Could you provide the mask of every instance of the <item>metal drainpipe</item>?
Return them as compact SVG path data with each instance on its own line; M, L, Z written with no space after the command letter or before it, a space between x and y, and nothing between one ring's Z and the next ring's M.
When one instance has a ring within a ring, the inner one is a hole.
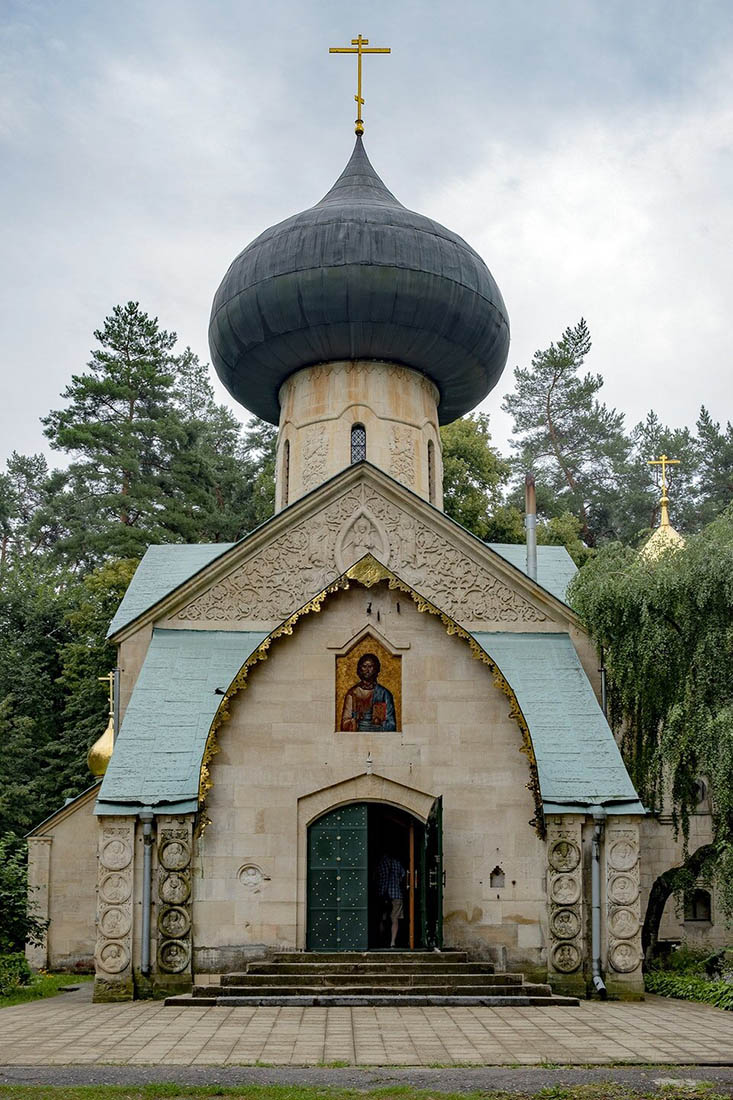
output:
M606 672L604 654L604 648L602 645L600 648L600 669L599 669L601 677L601 704L604 717L608 718L607 703L607 687Z
M592 806L592 810L594 825L592 848L592 874L591 878L592 892L592 980L595 988L604 1000L607 995L607 991L601 975L601 925L600 870L600 847L606 816L605 809L601 806Z
M143 863L142 919L141 938L141 971L144 976L149 976L151 970L150 959L151 915L152 846L153 842L153 827L154 815L151 808L147 807L140 811L138 816L143 825L143 838L144 842Z
M115 741L118 735L120 726L120 674L122 670L117 666L113 671L113 723L114 727L113 734Z
M536 524L536 504L535 481L533 474L528 472L525 478L525 518L526 540L527 574L533 580L537 580L537 547Z

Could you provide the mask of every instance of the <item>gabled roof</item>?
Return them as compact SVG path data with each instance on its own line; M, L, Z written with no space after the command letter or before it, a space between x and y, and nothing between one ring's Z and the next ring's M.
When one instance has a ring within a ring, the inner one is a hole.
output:
M210 728L225 691L242 665L266 635L261 633L229 631L200 631L154 629L149 648L129 702L108 768L103 779L96 810L97 814L134 813L145 805L162 812L193 813L198 807L199 779L203 753Z
M232 547L233 543L201 544L161 544L148 547L110 624L107 636L111 636L157 603L164 597Z
M526 550L523 545L484 543L465 528L381 470L365 461L346 468L285 509L277 513L236 543L196 544L170 544L151 546L145 554L111 623L107 637L114 637L144 615L149 622L156 605L166 602L163 613L169 610L173 594L184 587L193 595L210 582L209 567L216 576L234 568L238 559L244 558L268 541L280 537L285 530L312 515L330 499L360 482L370 483L380 491L385 491L421 521L436 527L447 538L457 537L471 554L480 553L486 565L491 567L488 560L495 555L501 560L505 581L515 584L529 596L532 590L526 579ZM539 546L538 551L538 580L530 582L539 598L543 591L565 604L567 586L576 569L564 547ZM514 583L505 573L506 563L522 575Z
M537 546L537 582L563 602L567 602L567 588L577 572L577 567L565 546ZM507 544L490 542L486 544L511 564L527 575L526 544Z
M565 633L493 633L476 632L472 635L498 667L512 688L530 732L536 759L543 804L546 812L581 812L590 805L602 804L613 813L645 813L629 776L614 738L569 636Z

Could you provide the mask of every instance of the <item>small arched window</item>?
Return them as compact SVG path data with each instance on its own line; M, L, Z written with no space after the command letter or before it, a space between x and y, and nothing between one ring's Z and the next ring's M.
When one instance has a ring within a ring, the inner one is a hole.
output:
M366 459L366 430L363 424L354 424L351 429L351 465Z
M505 874L502 868L498 865L490 872L490 887L494 889L499 888L505 888Z
M287 439L283 446L282 471L282 490L281 499L283 508L288 505L289 493L290 457L290 443Z
M711 896L708 890L700 889L696 889L685 896L684 915L685 922L711 922L712 918L712 913Z
M435 450L433 440L428 440L427 448L428 470L428 480L429 502L435 505Z

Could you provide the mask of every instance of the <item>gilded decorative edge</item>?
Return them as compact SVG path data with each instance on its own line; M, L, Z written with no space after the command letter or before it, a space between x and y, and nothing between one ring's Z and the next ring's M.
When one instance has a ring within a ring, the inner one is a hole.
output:
M199 787L199 800L202 812L197 831L200 836L211 821L203 812L206 797L213 784L210 775L210 763L219 750L217 732L230 716L230 702L235 695L246 689L249 672L253 666L267 659L269 650L273 642L282 637L292 635L295 624L305 615L319 612L328 597L356 583L368 588L386 580L390 589L402 592L411 597L419 611L428 613L440 619L448 635L456 635L467 642L474 658L489 666L495 686L510 700L509 717L518 724L522 737L521 752L527 756L531 780L526 785L535 802L535 816L530 822L541 839L545 840L546 832L536 759L528 726L512 688L496 664L470 633L458 623L374 558L371 554L367 554L273 630L245 661L223 696L209 730L201 764Z

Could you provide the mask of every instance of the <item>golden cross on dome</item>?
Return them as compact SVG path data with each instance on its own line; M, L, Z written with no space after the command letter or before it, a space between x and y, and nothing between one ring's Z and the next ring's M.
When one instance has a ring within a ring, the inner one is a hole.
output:
M329 53L337 53L356 54L358 62L357 67L357 93L354 98L357 103L357 118L355 122L355 131L358 136L364 133L364 126L361 111L364 101L362 97L362 55L367 54L391 54L391 48L366 48L370 41L359 34L356 39L351 40L351 47L337 48L329 48Z
M662 493L661 502L661 526L669 526L669 519L668 510L669 498L667 494L666 467L669 465L680 464L680 460L675 460L670 458L663 453L658 460L648 460L647 464L661 467L661 487Z

